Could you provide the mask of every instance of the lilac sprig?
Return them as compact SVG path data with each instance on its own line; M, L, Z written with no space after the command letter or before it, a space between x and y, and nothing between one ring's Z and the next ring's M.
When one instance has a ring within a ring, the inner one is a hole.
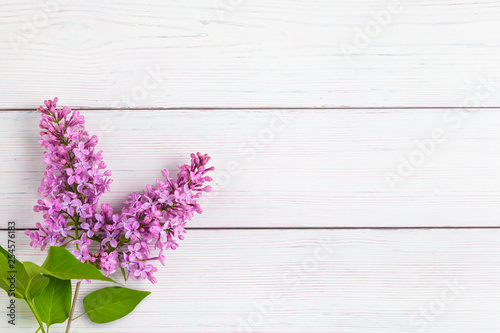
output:
M107 276L115 272L117 268L121 268L126 275L134 279L148 279L153 283L158 282L153 275L158 269L152 263L158 261L164 265L165 258L163 252L170 249L176 249L178 240L182 240L185 226L195 213L202 213L202 209L196 200L204 192L208 192L212 189L203 183L213 180L204 174L214 169L213 167L207 168L206 165L211 158L207 155L192 154L191 165L182 165L175 180L169 177L169 170L162 170L164 180L157 179L155 186L148 185L142 193L134 193L129 196L120 214L113 214L113 210L109 205L103 204L100 212L95 214L93 218L88 218L82 225L88 238L100 240L100 249L92 256L86 246L75 252L78 257L97 263L104 271Z
M111 179L111 171L105 170L107 165L103 162L102 151L95 150L98 140L96 136L90 137L84 127L85 121L78 111L73 111L67 107L60 109L56 108L57 98L52 101L45 101L45 107L41 106L38 110L42 117L40 124L41 132L40 146L44 147L43 161L46 165L46 170L38 191L41 197L34 209L37 212L43 212L44 222L35 224L39 230L34 232L26 229L26 234L31 237L31 247L41 246L42 251L47 245L60 245L67 244L68 239L79 240L78 229L80 218L86 218L94 215L101 195L110 189ZM70 233L71 229L76 233L73 237Z
M110 239L108 249L118 252L119 266L127 270L132 278L139 279L148 278L151 282L156 283L153 273L158 269L151 264L155 259L164 265L164 259L163 251L171 249L176 250L178 240L184 239L185 225L193 216L195 212L201 214L202 210L196 199L202 196L202 192L208 192L212 189L204 183L210 181L211 177L205 175L208 171L212 171L214 167L206 168L210 156L198 154L191 154L191 164L181 166L175 180L169 177L169 170L162 170L164 180L157 179L155 186L148 185L142 193L133 193L125 203L127 207L122 209L121 215L106 215L105 226L107 230L106 237ZM155 250L159 250L155 256L151 255ZM117 242L117 246L113 247L112 241Z
M148 185L142 193L134 193L129 196L120 214L113 213L113 209L107 204L101 204L101 210L97 212L97 205L102 194L109 190L111 173L102 160L102 151L96 152L95 147L98 141L96 136L89 137L84 127L84 118L77 112L65 107L61 109L56 109L57 97L38 109L42 115L40 126L42 128L40 144L45 148L44 161L47 166L39 191L41 198L33 210L43 212L44 224L37 223L38 231L25 231L31 238L31 245L35 248L40 245L42 250L49 244L66 246L73 243L76 247L73 252L80 261L90 263L103 270L107 277L120 268L125 278L148 279L153 283L158 282L153 275L158 269L152 264L157 261L164 265L164 250L177 249L177 242L184 238L185 226L195 213L203 213L197 201L204 192L209 192L212 188L204 183L212 180L206 173L213 170L213 167L206 167L211 157L199 153L191 155L191 164L181 166L175 179L169 177L168 170L162 170L163 180L157 179L156 185Z

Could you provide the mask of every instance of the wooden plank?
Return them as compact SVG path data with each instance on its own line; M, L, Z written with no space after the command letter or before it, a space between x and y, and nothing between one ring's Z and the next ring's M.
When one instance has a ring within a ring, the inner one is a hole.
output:
M76 320L74 332L239 332L247 332L246 324L251 327L251 332L395 332L432 332L436 333L467 332L498 332L500 328L498 309L500 305L500 286L498 279L500 272L500 230L472 230L210 230L192 230L176 251L167 255L167 265L157 272L158 284L151 286L149 282L127 283L128 287L153 291L151 295L129 316L113 323L102 325L92 324L86 317ZM18 235L18 258L42 263L44 253L29 248L25 235ZM29 309L19 302L16 332L34 332L35 321L27 318ZM8 299L2 291L0 298L1 312L0 330L11 328L6 323L5 309ZM100 283L83 284L82 296L104 285ZM281 301L270 301L279 295ZM81 302L76 312L81 314Z
M142 110L119 113L112 111L84 111L90 133L97 133L101 139L99 146L110 169L114 172L112 190L101 199L119 210L124 199L134 191L140 191L161 176L160 170L167 168L175 172L176 166L189 161L189 153L199 151L211 154L216 169L213 191L204 203L205 213L192 220L191 227L400 227L427 226L497 226L500 209L498 202L500 195L500 143L497 138L500 131L500 113L497 109L468 112L448 110L335 110L243 110L236 113L230 110L204 111L152 111ZM32 228L42 215L31 211L38 197L36 191L43 175L42 149L37 147L39 115L35 112L2 112L0 116L0 174L2 185L0 192L0 216L18 221L19 226ZM441 133L440 139L432 138L435 133Z
M2 4L0 32L0 71L2 96L0 108L33 108L43 100L57 95L75 107L260 107L373 107L458 106L471 105L466 99L484 79L500 80L499 66L500 46L495 32L500 30L500 3L496 1L382 1L378 0L312 1L257 1L227 0L178 2L174 1L146 1L94 2L92 6L68 0L34 1L3 0ZM500 106L499 93L480 102L480 106Z

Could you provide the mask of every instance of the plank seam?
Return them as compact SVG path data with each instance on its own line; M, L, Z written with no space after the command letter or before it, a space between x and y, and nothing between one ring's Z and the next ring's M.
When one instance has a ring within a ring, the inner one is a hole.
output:
M356 106L350 107L157 107L147 108L143 107L139 108L103 108L99 107L83 108L71 108L72 110L87 111L97 110L100 111L114 111L118 110L125 111L152 111L156 110L163 111L180 111L203 110L284 110L425 110L448 109L452 110L455 109L481 110L496 109L500 108L500 104L499 106L466 107L464 106L443 106L401 107L396 106L390 107L354 107ZM36 111L37 107L32 108L0 108L0 112L23 112Z
M198 227L188 228L184 228L187 230L246 230L406 230L410 229L417 230L440 229L500 229L500 226L412 226L408 227L214 227L202 228ZM36 228L17 228L16 231L23 230L39 230ZM8 228L0 228L0 231L8 231Z

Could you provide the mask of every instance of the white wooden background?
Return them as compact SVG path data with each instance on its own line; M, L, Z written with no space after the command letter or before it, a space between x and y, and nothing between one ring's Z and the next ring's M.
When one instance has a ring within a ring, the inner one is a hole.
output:
M44 253L31 249L22 231L42 219L32 211L44 168L37 145L39 116L34 110L46 99L58 96L61 104L82 110L89 131L101 137L100 147L113 174L112 192L102 198L117 208L129 192L140 190L160 176L161 168L175 169L194 151L209 152L216 167L214 190L205 200L205 213L192 221L186 238L158 273L159 284L131 283L132 287L154 291L131 316L107 325L94 324L83 317L74 322L74 332L435 332L498 332L500 328L500 125L500 1L370 1L339 0L91 1L63 0L26 1L0 0L0 242L5 243L7 221L17 221L18 258L41 263ZM36 324L20 301L16 328L6 324L7 296L0 295L0 332L33 332ZM84 293L102 286L99 282L84 286ZM55 325L54 332L63 332L63 325Z

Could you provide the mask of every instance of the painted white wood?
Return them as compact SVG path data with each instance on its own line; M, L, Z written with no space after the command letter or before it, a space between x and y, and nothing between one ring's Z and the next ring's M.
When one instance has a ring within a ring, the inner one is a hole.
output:
M499 109L452 109L458 107L500 107L499 2L450 1L326 1L223 0L207 1L25 1L0 0L0 228L10 220L17 221L17 253L20 259L42 263L44 253L30 249L22 230L42 219L32 209L44 168L37 143L39 114L32 111L45 99L59 96L63 105L84 109L88 131L101 137L100 147L116 181L103 200L118 209L125 197L161 176L160 171L189 161L189 153L199 151L211 154L216 167L214 189L204 204L205 212L193 220L185 240L167 259L167 267L160 267L157 285L133 282L127 286L154 291L131 316L111 324L97 326L84 317L75 321L72 332L335 332L411 333L499 332L500 229L336 230L326 229L290 230L294 227L429 227L498 226L500 187L500 116ZM16 328L6 325L7 296L0 291L0 332L33 332L36 325L25 305L19 302ZM212 228L248 228L281 228L277 230L206 230ZM83 286L83 295L105 284L94 283ZM6 231L0 231L0 244L5 244ZM62 324L50 332L64 332Z
M441 333L474 332L494 333L499 331L500 286L498 279L500 272L500 230L469 230L210 230L191 230L179 248L167 255L167 265L158 270L158 284L153 286L149 282L127 283L128 287L153 291L131 315L113 323L103 325L93 324L86 318L77 319L73 332L238 332L239 320L253 323L252 332L322 332L326 333L361 332L386 333L417 332ZM15 330L6 325L5 308L8 299L2 291L0 295L0 332L34 332L35 321L27 318L29 309L18 301L18 324ZM18 257L41 263L44 253L27 247L25 236L18 234ZM82 287L82 295L103 286L100 282ZM276 292L283 301L270 303L271 297L276 297ZM63 332L62 325L56 325L53 332ZM458 285L456 293L447 284ZM76 312L81 314L81 302ZM258 311L259 303L264 315Z
M192 220L191 227L399 227L426 226L497 226L500 213L500 161L499 152L500 114L498 109L469 112L453 110L372 110L299 110L181 111L177 110L116 112L112 111L83 111L89 133L96 133L102 139L98 147L104 151L104 158L113 173L112 191L104 196L101 202L111 203L118 211L127 195L140 190L161 176L160 169L167 168L174 171L176 166L189 161L189 153L199 151L209 153L216 168L214 188L204 205L205 213ZM37 147L39 114L35 112L1 112L0 117L0 175L2 185L0 191L0 217L17 220L19 227L32 227L42 217L31 209L38 199L37 190L43 174L42 149ZM440 140L433 138L434 133L441 133Z
M500 81L500 47L496 33L500 30L500 3L496 1L395 1L333 1L329 0L303 1L236 0L192 1L75 1L65 0L35 1L1 0L0 5L0 89L2 93L0 108L34 108L42 100L57 95L75 107L233 107L237 106L342 107L463 106L472 104L465 98L474 92L481 77ZM480 106L500 106L500 94L480 102ZM163 75L156 80L151 75L158 68Z

